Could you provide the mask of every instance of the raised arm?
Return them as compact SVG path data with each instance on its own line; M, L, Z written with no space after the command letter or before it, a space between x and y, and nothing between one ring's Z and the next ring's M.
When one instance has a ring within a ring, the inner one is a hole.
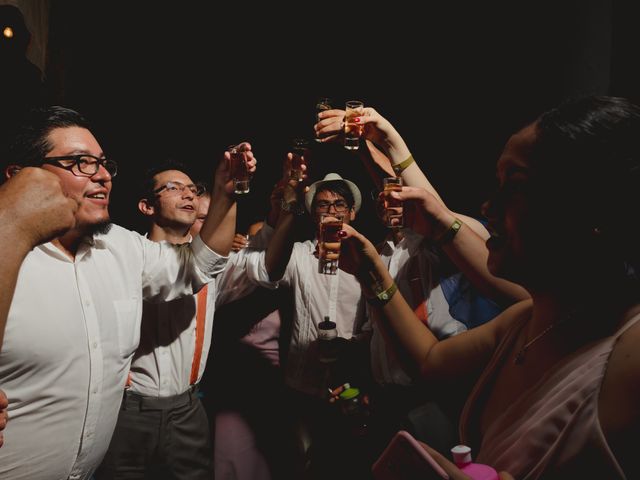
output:
M33 247L50 240L74 226L77 203L63 195L60 179L56 175L39 168L24 168L9 179L0 188L0 248L3 253L0 257L0 316L0 350L2 343L8 312L10 307L19 271L24 258Z
M364 165L376 185L381 189L382 178L386 176L401 176L405 185L421 188L429 192L446 209L446 204L415 161L403 138L391 123L373 108L366 107L362 116L355 119L364 125L364 136L366 148L359 148L359 155ZM338 140L342 136L344 114L343 110L334 109L319 113L320 120L315 126L316 134L325 142ZM490 235L481 223L470 217L455 212L455 215L461 219L481 237L486 240Z
M438 340L417 318L401 294L394 289L394 282L371 242L349 225L344 225L345 236L343 243L345 250L341 256L340 267L357 277L374 313L374 318L384 330L386 335L393 341L397 351L403 351L411 361L415 370L419 371L423 378L431 380L449 379L472 380L477 377L489 360L506 328L510 325L514 317L528 310L531 306L528 301L517 304L486 324L442 341Z
M515 302L529 298L528 292L522 287L512 282L494 276L487 268L488 251L485 238L479 235L468 223L468 218L451 212L429 192L421 188L409 187L403 187L402 191L394 193L384 192L380 196L391 195L405 202L405 217L407 225L417 232L428 238L433 239L457 267L482 294L502 305L507 306Z
M271 195L271 210L269 214L269 223L275 226L275 230L267 248L265 259L265 264L270 280L275 281L281 279L289 262L294 242L294 229L296 218L303 213L303 198L304 190L303 183L288 178L292 158L292 154L288 153L284 163L283 177L276 185ZM303 163L301 167L304 172L307 166ZM302 176L306 179L306 172Z
M235 233L237 204L233 191L234 187L229 168L230 156L229 152L225 152L224 157L216 169L209 211L200 232L200 237L209 248L219 254L225 256L230 252ZM256 161L251 150L251 146L247 141L239 145L246 155L247 166L251 175L256 171Z

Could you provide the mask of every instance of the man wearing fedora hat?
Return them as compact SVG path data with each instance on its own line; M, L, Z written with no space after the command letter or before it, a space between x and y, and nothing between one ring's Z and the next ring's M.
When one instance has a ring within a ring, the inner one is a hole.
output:
M319 360L318 344L319 324L327 317L336 324L337 333L345 345L357 346L357 342L347 342L360 337L362 327L365 323L365 309L360 285L354 276L341 270L334 275L326 275L318 272L317 239L294 243L292 236L283 234L281 238L285 247L278 250L280 269L263 269L271 271L270 285L290 287L293 297L293 319L285 367L285 382L288 388L291 404L290 413L298 419L298 438L302 456L301 461L315 471L317 466L336 465L336 448L331 448L329 453L324 448L329 444L335 445L335 437L330 436L332 414L329 410L326 393L328 387L334 387L327 365ZM342 214L344 223L352 222L361 206L362 200L360 191L355 184L335 173L328 173L324 178L310 185L304 196L304 204L312 220L318 224L323 213ZM290 204L282 201L282 209L287 212L300 210L295 201ZM349 378L340 381L354 381ZM271 245L276 241L276 233ZM328 453L325 457L321 452Z

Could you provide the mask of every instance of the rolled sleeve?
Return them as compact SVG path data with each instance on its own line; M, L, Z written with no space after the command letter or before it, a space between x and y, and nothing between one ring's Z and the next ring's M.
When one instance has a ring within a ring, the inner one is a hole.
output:
M206 245L199 235L196 235L191 243L191 248L193 253L196 266L203 272L213 277L224 270L228 260L229 256L223 256L215 252Z

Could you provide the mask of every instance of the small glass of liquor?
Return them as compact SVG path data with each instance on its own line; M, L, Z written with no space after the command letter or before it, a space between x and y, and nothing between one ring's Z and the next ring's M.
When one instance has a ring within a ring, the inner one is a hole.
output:
M316 123L321 120L318 116L320 112L332 109L332 99L326 97L322 97L317 100L315 108L316 111L315 116L315 121ZM321 138L316 136L315 139L316 142L322 142Z
M384 196L384 202L383 219L387 227L394 228L399 228L403 227L403 201L394 198L388 194ZM398 191L402 191L402 178L398 177L388 177L383 179L384 192Z
M338 262L340 253L341 241L339 233L342 230L343 216L342 214L323 213L321 216L319 228L318 249L319 247L319 273L336 275L338 271Z
M230 154L230 173L234 183L234 194L245 194L250 192L250 175L247 164L247 156L245 144L240 144L227 147Z
M308 143L307 139L297 138L292 140L292 154L290 174L290 178L299 182L303 181L303 172L301 165L306 162L308 155Z
M346 108L344 130L344 148L348 150L356 150L359 148L360 138L363 133L363 125L354 121L356 117L361 117L364 112L364 104L360 101L353 100L346 102Z

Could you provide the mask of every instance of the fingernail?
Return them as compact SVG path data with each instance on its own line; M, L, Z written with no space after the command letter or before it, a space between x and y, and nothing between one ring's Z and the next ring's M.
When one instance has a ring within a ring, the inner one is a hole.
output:
M354 120L355 123L359 123L360 121L360 117L356 117Z
M342 238L346 237L347 236L347 232L343 230L341 230L338 232L338 236Z

